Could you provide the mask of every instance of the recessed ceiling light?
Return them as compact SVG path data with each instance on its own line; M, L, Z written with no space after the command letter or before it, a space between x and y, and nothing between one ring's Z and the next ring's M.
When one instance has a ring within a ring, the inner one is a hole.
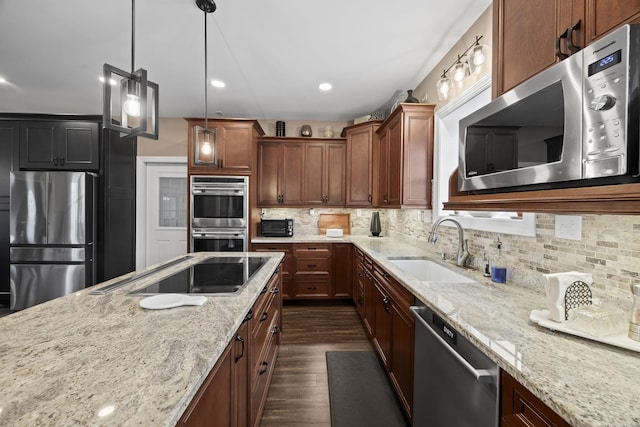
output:
M0 76L0 84L8 83L7 82L7 81L4 77Z
M226 85L223 81L215 79L211 80L211 85L217 88L224 88Z
M321 83L319 86L319 90L324 91L328 91L332 89L332 84L330 83L324 82L326 83Z
M117 84L117 83L114 79L110 79L109 82L110 85L113 86ZM105 79L104 76L100 76L99 79L99 80L101 83L105 83Z

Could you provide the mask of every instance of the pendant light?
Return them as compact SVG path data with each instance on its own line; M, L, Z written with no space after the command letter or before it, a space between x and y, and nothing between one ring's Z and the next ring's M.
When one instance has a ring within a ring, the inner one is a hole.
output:
M207 42L207 15L216 11L216 3L212 0L196 0L196 5L203 11L204 17L204 73L205 123L204 128L196 125L194 135L194 163L218 167L217 133L215 128L209 129L208 124L208 85L207 81L208 77Z
M439 100L444 101L448 100L453 89L461 89L464 85L465 79L471 75L479 73L482 65L486 59L486 46L479 43L483 36L476 36L474 42L461 54L457 56L457 59L449 68L445 69L441 77L436 83L436 87ZM452 69L453 84L447 75Z
M141 136L158 140L158 94L159 88L157 84L147 80L147 71L142 68L134 71L135 67L135 0L132 0L131 49L131 71L128 72L105 63L103 67L103 120L105 128L117 131L123 134L133 136Z

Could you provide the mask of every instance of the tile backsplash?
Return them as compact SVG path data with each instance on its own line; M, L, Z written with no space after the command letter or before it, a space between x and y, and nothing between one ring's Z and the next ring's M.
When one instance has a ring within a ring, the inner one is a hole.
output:
M536 237L526 237L465 229L465 236L469 241L469 251L474 255L473 266L480 269L484 267L484 255L494 261L498 255L496 244L498 237L502 243L500 262L507 266L509 273L508 282L537 289L543 292L544 279L541 274L576 270L593 274L594 288L603 289L614 287L630 294L630 285L640 283L640 215L582 215L582 237L580 241L555 238L555 214L536 214ZM438 242L435 246L427 243L427 237L431 228L430 211L408 209L404 210L376 209L336 209L316 208L311 215L309 209L265 209L267 217L294 217L295 231L297 235L318 234L318 213L351 213L352 234L368 235L372 211L380 211L382 234L402 237L416 245L437 253L444 252L453 255L457 250L457 229L450 227L440 227Z

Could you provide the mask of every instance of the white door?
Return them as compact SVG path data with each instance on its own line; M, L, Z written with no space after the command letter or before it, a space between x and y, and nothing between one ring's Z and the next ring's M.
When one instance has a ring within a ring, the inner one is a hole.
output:
M187 252L187 221L188 195L187 172L186 164L164 163L150 163L145 163L144 183L146 187L146 193L144 197L144 212L140 212L141 216L139 224L144 228L144 253L137 267L138 269L170 259Z

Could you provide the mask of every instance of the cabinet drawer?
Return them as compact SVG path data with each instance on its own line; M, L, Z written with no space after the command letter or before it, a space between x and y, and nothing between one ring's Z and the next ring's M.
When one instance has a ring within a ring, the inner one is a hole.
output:
M322 257L327 257L327 258L331 256L331 244L325 243L319 243L315 244L296 244L294 247L294 255L296 258L303 257L311 257L315 258Z
M320 280L316 279L312 280L305 280L301 278L297 279L295 285L295 297L304 298L324 298L329 297L330 293L330 282L327 276L327 280Z
M268 338L270 328L272 328L274 323L278 323L278 315L279 305L277 301L278 294L270 293L271 297L269 300L267 305L261 310L255 312L250 324L251 332L251 354L250 363L252 367L259 362L257 358L261 353L264 346Z
M267 284L262 290L260 295L254 304L252 309L254 313L254 318L259 317L261 313L265 310L265 306L272 296L274 294L276 294L281 291L278 288L278 274L273 274L271 278Z
M279 336L280 330L276 320L277 315L270 325L268 337L262 352L255 365L252 365L252 370L250 374L251 381L250 390L250 411L252 419L250 425L254 426L258 425L263 411L267 395L267 391L273 371L275 367L279 342Z
M322 273L327 274L330 270L330 258L308 258L295 259L296 274L315 273Z

